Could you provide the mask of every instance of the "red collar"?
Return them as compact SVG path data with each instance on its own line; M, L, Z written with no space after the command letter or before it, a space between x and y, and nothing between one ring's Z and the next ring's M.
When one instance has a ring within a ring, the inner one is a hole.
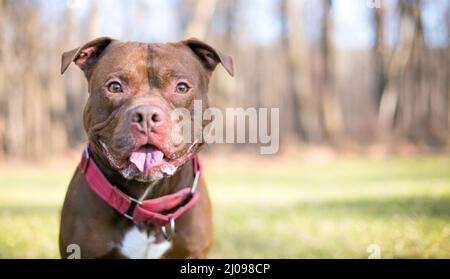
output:
M168 222L171 226L172 235L173 235L174 221L194 205L199 198L199 194L196 190L197 183L202 174L200 158L198 154L194 157L194 180L191 187L185 187L175 193L163 196L157 198L140 201L127 195L115 186L110 183L98 167L92 158L88 145L84 150L79 166L80 170L84 174L87 181L93 191L110 206L129 219L138 222L148 222L162 227L162 231L166 239L165 226ZM172 213L163 214L163 211L168 211Z

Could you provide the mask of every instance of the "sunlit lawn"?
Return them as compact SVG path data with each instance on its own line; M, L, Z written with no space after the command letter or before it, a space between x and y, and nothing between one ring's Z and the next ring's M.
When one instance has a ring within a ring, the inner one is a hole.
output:
M210 257L218 258L368 258L367 248L371 244L379 245L381 258L411 258L434 257L450 258L450 159L443 157L415 157L410 158L394 158L383 160L351 159L340 159L327 164L313 165L293 161L287 164L275 163L206 165L206 176L213 201L216 227L216 241ZM67 170L44 168L0 168L0 258L58 258L57 245L59 213L66 188L74 166L67 166Z

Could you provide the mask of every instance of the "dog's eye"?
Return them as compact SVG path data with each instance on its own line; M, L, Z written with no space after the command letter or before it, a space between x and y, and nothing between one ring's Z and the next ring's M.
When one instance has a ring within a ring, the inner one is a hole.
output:
M122 92L122 88L120 83L118 82L111 82L108 86L108 91L112 93L118 93Z
M183 94L188 92L190 89L190 87L187 83L183 82L179 82L176 87L176 92L179 93Z

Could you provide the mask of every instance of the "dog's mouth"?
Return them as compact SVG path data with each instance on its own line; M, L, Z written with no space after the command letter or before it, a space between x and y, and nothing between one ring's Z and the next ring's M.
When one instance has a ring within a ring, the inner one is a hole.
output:
M129 160L139 171L143 173L147 173L151 169L163 164L165 155L161 150L154 146L149 144L147 144L142 146L137 150L131 153Z
M185 152L178 156L174 154L165 154L161 149L154 145L150 144L145 144L132 150L127 158L123 160L117 160L111 153L107 145L100 141L99 141L107 158L110 162L125 178L142 177L147 178L140 180L144 180L155 175L158 177L173 175L178 168L194 156L199 147L197 141L190 145Z
M174 159L169 159L161 149L154 145L148 144L141 146L136 150L131 153L128 159L130 167L134 169L138 172L144 175L149 175L159 173L163 175L169 176L175 173L178 167L179 167L187 161L192 158L198 148L195 141L182 155Z

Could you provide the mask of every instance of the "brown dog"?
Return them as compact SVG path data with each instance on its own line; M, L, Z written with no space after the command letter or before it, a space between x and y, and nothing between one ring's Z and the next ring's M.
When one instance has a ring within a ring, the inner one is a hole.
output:
M136 207L141 202L176 193L184 187L195 184L194 156L203 143L197 141L176 143L171 138L171 131L176 121L170 117L175 108L185 108L192 112L194 100L202 100L203 109L207 107L207 95L209 79L217 64L221 63L229 73L233 75L233 63L231 58L215 50L210 46L196 39L164 44L151 44L118 41L107 37L102 37L89 42L80 47L62 54L62 74L72 61L80 67L88 81L89 96L84 112L84 126L89 140L88 161L84 160L77 169L70 183L62 211L60 233L60 255L65 259L68 255L68 248L72 243L79 246L82 258L205 258L213 240L212 211L204 179L199 179L196 191L198 200L174 221L163 223L164 218L184 205L179 201L174 208L168 208L164 201L164 213L154 222L142 221L132 214L131 202L136 200ZM121 212L116 198L102 195L95 188L94 181L103 175L109 185L100 185L124 198L128 205ZM94 166L98 167L99 173L92 173Z

